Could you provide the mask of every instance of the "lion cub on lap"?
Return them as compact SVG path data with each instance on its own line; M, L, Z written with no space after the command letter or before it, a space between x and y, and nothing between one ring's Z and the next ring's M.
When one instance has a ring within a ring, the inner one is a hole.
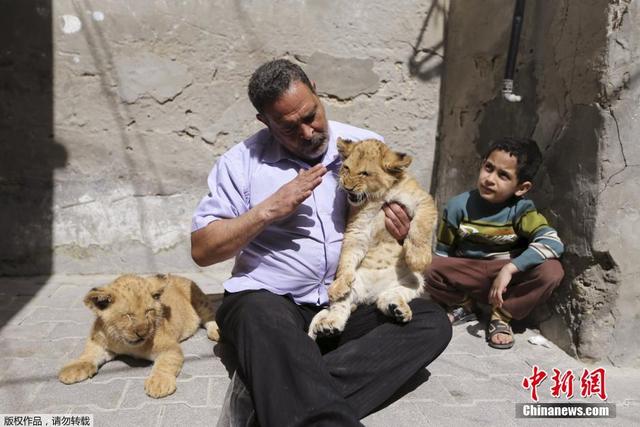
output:
M58 376L59 380L66 384L82 381L96 374L99 366L119 355L127 355L154 361L151 373L145 382L145 391L150 397L159 398L172 394L176 389L176 378L182 366L184 358L179 342L193 335L201 324L207 329L208 337L215 341L219 340L219 333L212 308L203 292L191 281L180 276L162 275L147 278L131 275L123 275L105 287L91 289L83 301L97 316L82 355L62 368Z
M343 331L354 305L375 303L382 312L400 322L409 322L413 316L408 302L422 294L424 283L423 272L431 261L431 244L432 228L438 214L433 200L405 170L413 160L407 155L393 151L380 141L371 139L355 142L338 138L337 144L343 163L340 173L340 185L346 192L351 208L344 238L335 280L328 290L330 302L329 308L322 310L313 318L309 328L309 334L314 340L317 336L333 335ZM401 245L386 231L383 204L395 201L403 205L411 218L409 234Z

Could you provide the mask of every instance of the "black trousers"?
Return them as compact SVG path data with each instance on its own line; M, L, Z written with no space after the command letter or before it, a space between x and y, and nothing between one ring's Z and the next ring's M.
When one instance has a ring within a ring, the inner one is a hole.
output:
M351 316L342 334L338 337L314 341L307 336L307 329L312 318L321 308L308 305L296 305L291 298L261 290L227 294L217 313L217 321L220 327L223 343L232 345L238 364L238 372L251 394L259 423L263 427L300 426L350 426L361 425L359 420L382 404L417 372L436 358L448 345L452 332L449 320L442 308L433 302L417 299L410 303L414 318L406 324L395 323L385 316L374 306L360 306Z

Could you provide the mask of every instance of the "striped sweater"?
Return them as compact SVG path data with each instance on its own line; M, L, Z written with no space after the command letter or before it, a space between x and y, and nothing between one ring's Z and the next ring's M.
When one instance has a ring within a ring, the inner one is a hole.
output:
M475 189L458 195L449 200L444 210L438 230L436 254L442 256L495 259L503 258L508 259L522 272L542 263L547 259L559 258L564 251L564 246L557 233L537 211L533 202L528 199L514 197L505 203L498 205L485 201Z

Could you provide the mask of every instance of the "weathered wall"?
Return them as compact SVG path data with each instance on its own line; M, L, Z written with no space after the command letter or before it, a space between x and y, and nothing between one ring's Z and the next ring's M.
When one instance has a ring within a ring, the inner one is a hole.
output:
M49 134L37 138L60 148L59 163L48 165L49 153L14 152L2 159L3 170L2 199L15 201L3 207L5 244L0 249L0 274L85 273L184 271L196 269L189 255L189 219L200 197L206 192L206 177L217 156L261 127L246 96L246 85L253 70L264 61L284 56L299 62L316 81L331 118L375 130L386 137L387 142L416 156L414 170L426 186L430 179L437 124L446 1L426 0L397 1L189 0L180 2L115 0L109 1L62 0L17 2L22 10L39 16L53 34L45 68L53 77L52 86L46 87ZM3 80L10 77L17 97L25 91L42 92L19 73L29 75L33 62L28 53L18 54L0 40L8 64L0 64ZM22 233L25 207L38 206L29 176L46 163L48 208L45 222L36 217ZM10 146L37 126L21 123L2 135L3 146ZM32 259L46 253L50 267L43 267ZM31 32L24 30L14 38L28 39Z
M518 60L515 92L523 96L523 103L511 104L501 98L500 91L508 46L514 2L509 0L494 0L482 2L452 1L446 36L445 72L443 77L442 112L435 184L440 202L474 185L482 153L491 138L503 135L532 136L544 152L544 162L531 195L538 207L556 227L565 242L567 251L563 262L566 272L565 280L548 305L536 312L543 332L570 353L587 360L608 360L615 364L640 366L640 345L633 331L640 327L637 308L640 297L640 285L636 282L640 268L635 259L639 253L639 243L632 230L640 230L638 192L640 152L632 138L638 134L640 90L638 80L640 45L640 10L637 2L605 0L572 0L527 2Z

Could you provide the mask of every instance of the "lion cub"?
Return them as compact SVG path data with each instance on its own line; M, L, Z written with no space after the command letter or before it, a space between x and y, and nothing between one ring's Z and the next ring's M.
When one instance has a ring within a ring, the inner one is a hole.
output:
M123 275L107 286L92 289L85 297L84 302L97 316L83 352L80 357L62 368L58 376L59 380L66 384L82 381L96 374L101 365L119 355L127 355L154 361L151 373L145 382L145 391L150 397L159 398L172 394L176 389L176 378L182 366L184 358L179 342L193 335L200 325L204 325L211 340L219 341L219 331L214 318L214 312L205 295L192 281L179 276L163 275L148 278L132 275Z
M344 163L340 170L340 186L346 193L351 206L335 280L328 289L330 307L321 311L312 319L308 334L314 339L319 335L333 335L343 331L354 305L375 303L382 312L400 322L409 322L413 316L408 302L422 294L424 283L423 272L431 261L432 229L438 213L433 200L406 171L412 160L410 156L392 151L383 142L371 139L355 142L338 138L337 146ZM401 245L386 231L383 204L395 201L403 205L411 218L409 234Z

